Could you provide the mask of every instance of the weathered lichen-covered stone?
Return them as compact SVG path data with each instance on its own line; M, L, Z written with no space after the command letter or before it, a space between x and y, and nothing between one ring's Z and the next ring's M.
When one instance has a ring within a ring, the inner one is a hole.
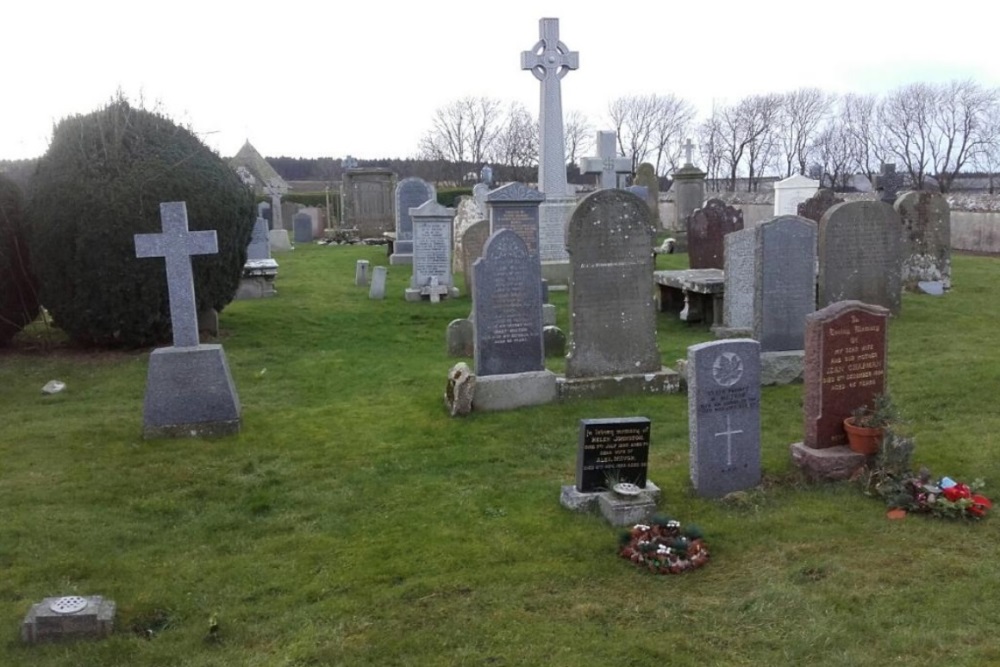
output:
M488 220L478 220L466 229L463 235L460 248L461 252L461 269L463 273L468 295L474 295L474 279L473 268L474 262L482 256L483 248L490 232Z
M449 370L444 398L445 404L451 417L468 415L472 410L476 384L476 377L466 363L460 361Z
M826 211L836 204L845 202L843 198L836 197L831 189L821 188L811 197L805 201L797 205L797 215L811 220L818 224Z
M638 166L633 182L634 185L646 188L646 196L645 200L650 209L651 221L655 228L660 228L659 201L659 179L655 171L655 167L649 163L643 163Z
M941 194L923 191L908 191L897 198L894 207L900 217L902 225L902 286L909 291L919 291L918 282L941 282L944 290L951 289L951 240L950 209L947 201Z
M695 269L713 268L724 269L724 237L729 233L744 229L743 212L718 199L709 199L702 207L694 211L688 219L687 239L690 268Z

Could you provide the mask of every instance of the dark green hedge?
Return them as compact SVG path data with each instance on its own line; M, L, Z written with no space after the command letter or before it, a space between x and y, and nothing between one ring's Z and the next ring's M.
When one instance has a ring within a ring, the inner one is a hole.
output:
M139 346L170 341L170 317L165 265L163 258L135 258L134 234L161 232L160 202L186 201L190 230L217 230L219 253L193 257L194 275L198 307L221 309L231 301L237 289L254 218L253 195L229 166L193 134L157 113L134 108L120 97L98 111L65 119L56 126L49 150L39 163L28 212L31 233L31 255L41 287L40 301L49 310L56 325L78 342L103 345Z
M437 191L437 200L439 204L448 207L455 207L459 197L463 195L472 196L472 188L462 187L456 187L454 188L444 188Z
M7 345L20 330L35 319L39 311L37 295L37 285L31 270L23 213L24 203L20 188L11 180L0 174L0 346Z

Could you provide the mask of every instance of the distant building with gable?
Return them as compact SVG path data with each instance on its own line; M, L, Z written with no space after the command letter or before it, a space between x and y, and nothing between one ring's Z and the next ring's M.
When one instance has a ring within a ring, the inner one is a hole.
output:
M279 194L286 194L289 190L289 185L253 146L247 140L235 156L229 159L229 163L237 172L242 180L253 187L256 194L269 194L266 187L269 183L272 189Z

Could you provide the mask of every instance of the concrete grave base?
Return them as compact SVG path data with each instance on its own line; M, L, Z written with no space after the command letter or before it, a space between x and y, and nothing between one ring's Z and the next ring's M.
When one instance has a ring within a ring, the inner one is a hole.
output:
M287 230L281 229L273 229L269 231L269 244L272 252L280 252L293 250Z
M60 613L52 610L51 604L61 599L57 597L43 599L40 603L33 605L24 619L21 628L21 638L23 642L31 644L50 639L75 638L103 638L111 635L116 611L116 603L101 596L91 596L82 598L87 603L82 609L71 613Z
M222 345L200 345L186 348L169 347L156 349L151 353L145 394L143 438L178 437L209 437L239 433L241 421L241 407Z
M761 385L766 386L792 384L803 381L805 350L762 352L760 356L761 368Z
M473 406L475 411L500 411L545 404L557 400L556 375L550 371L545 370L520 373L484 376L478 376Z
M233 300L245 300L267 298L277 295L274 286L274 277L257 276L249 278L241 278L239 286Z
M560 375L557 379L557 389L560 400L580 398L604 398L627 395L677 393L680 389L680 376L675 371L664 367L659 372L642 374L583 378L566 378Z
M613 526L624 526L643 522L655 513L661 494L659 487L648 479L641 494L632 498L623 497L609 491L586 493L578 491L575 485L561 486L560 505L571 511L586 513L598 512Z
M807 447L801 441L790 445L790 451L793 464L802 470L811 481L837 481L850 479L866 462L866 456L853 451L846 446L840 446L818 449Z
M458 298L460 294L458 287L434 286L426 286L419 288L411 287L404 290L404 297L407 302L417 302L423 300L428 300L432 302L437 302L444 298Z
M412 265L413 259L412 253L410 254L396 253L392 253L389 258L389 265Z

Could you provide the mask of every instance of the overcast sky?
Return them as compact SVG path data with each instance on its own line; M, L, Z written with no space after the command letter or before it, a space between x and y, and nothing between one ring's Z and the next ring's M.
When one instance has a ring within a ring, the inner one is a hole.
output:
M266 156L341 157L350 154L363 158L412 156L437 107L469 94L522 102L537 115L539 83L520 67L520 53L536 44L540 17L559 17L561 41L579 54L580 67L562 80L564 111L581 110L598 129L605 129L607 101L628 94L672 93L691 101L701 112L749 94L816 86L835 92L883 92L902 83L972 78L987 86L1000 85L1000 66L995 33L1000 11L992 2L958 3L956 11L976 14L952 16L942 6L892 0L722 0L708 1L456 0L413 1L343 0L269 2L214 0L156 2L9 0L4 10L0 52L4 82L0 113L0 160L36 157L46 150L54 123L66 116L94 111L119 90L189 126L223 156L233 155L247 138Z

